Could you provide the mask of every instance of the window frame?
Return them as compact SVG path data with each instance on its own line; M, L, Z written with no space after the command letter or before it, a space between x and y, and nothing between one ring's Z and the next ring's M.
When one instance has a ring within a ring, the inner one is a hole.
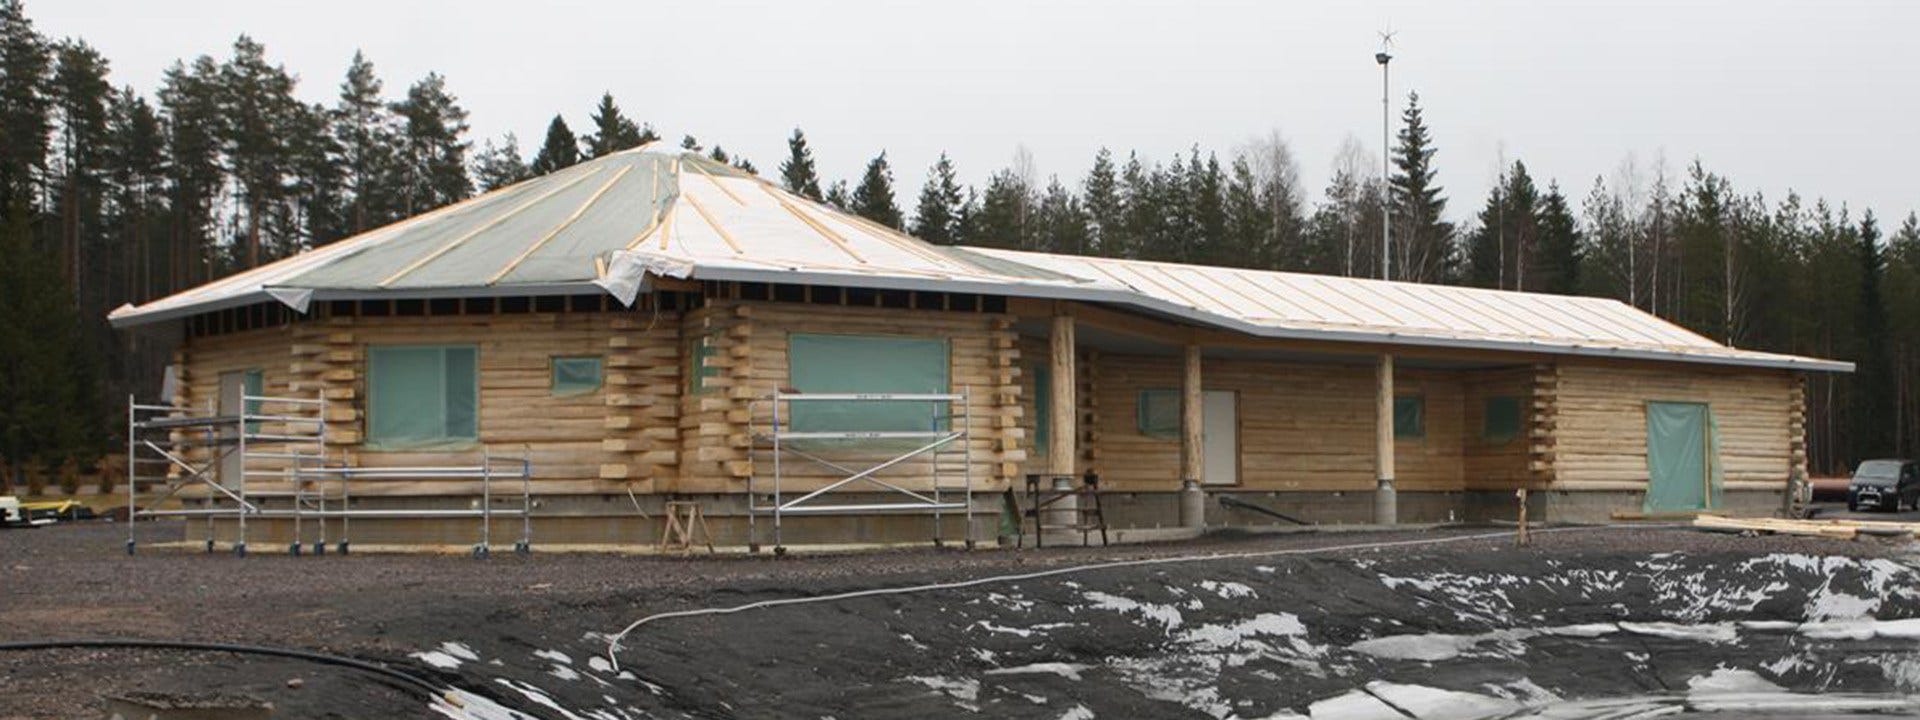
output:
M814 339L835 338L858 341L885 341L926 344L921 350L930 350L937 345L939 349L938 383L927 389L893 390L864 388L856 389L819 391L827 393L870 394L953 394L953 340L947 336L834 332L789 332L787 336L787 383L795 388L801 385L796 369L801 354L795 351L795 339ZM915 431L904 423L897 427L890 425L883 427L835 427L832 423L837 411L843 409L845 403L829 401L789 403L782 420L788 432L838 432ZM924 406L932 419L930 431L946 431L953 428L952 405L944 401L899 401L878 403L891 409ZM903 415L917 410L900 410ZM804 347L807 340L797 344Z
M1178 388L1150 387L1142 387L1136 394L1136 432L1145 437L1161 440L1173 441L1180 439L1180 424L1182 396ZM1162 431L1156 430L1149 425L1149 398L1162 397L1170 398L1174 408L1174 425L1170 430Z
M1479 436L1483 443L1494 445L1506 445L1518 439L1525 433L1525 408L1521 395L1501 394L1485 397L1482 404L1481 426ZM1513 429L1507 433L1493 433L1492 422L1496 403L1512 402Z
M1394 440L1422 441L1427 437L1427 432L1425 395L1421 393L1406 393L1394 395ZM1400 403L1404 401L1411 401L1417 410L1410 415L1412 424L1411 429L1403 429L1402 418L1409 415L1401 412Z
M428 451L442 449L461 449L479 445L481 436L481 351L477 343L428 343L424 344L384 344L367 346L365 364L366 411L364 448L373 451ZM444 434L431 440L411 442L376 437L377 419L377 356L384 352L402 350L437 350L441 352L440 376L441 396L439 425ZM472 391L473 403L471 436L444 433L449 421L448 398L446 393L447 351L456 349L470 351L472 359Z

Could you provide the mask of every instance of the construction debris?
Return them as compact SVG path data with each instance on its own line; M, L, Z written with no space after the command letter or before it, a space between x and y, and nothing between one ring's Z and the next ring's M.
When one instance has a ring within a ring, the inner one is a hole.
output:
M1863 520L1814 520L1767 518L1734 518L1702 514L1694 520L1693 527L1716 532L1745 532L1822 537L1836 539L1853 539L1861 535L1920 538L1920 522L1867 521Z

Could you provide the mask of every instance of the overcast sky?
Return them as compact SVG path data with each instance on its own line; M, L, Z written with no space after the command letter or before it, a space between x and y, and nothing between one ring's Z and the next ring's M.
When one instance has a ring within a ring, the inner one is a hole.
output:
M1274 129L1290 141L1316 200L1342 140L1351 134L1377 154L1380 141L1380 73L1372 58L1383 27L1397 31L1393 79L1396 113L1408 90L1420 92L1439 152L1436 161L1454 219L1466 219L1481 203L1501 156L1525 160L1541 183L1555 178L1576 201L1631 153L1645 166L1661 156L1676 174L1696 156L1741 187L1778 198L1788 189L1878 211L1887 225L1920 206L1920 41L1920 3L1904 2L1281 2L753 2L509 2L174 0L28 0L27 11L44 34L84 37L112 59L115 81L151 93L167 64L203 53L225 58L236 35L248 32L300 78L303 98L330 102L354 49L365 50L394 95L427 71L440 71L470 112L475 142L513 131L530 155L555 111L580 131L601 91L610 89L627 112L676 142L686 132L748 158L772 174L794 126L805 128L827 178L853 178L883 148L895 165L901 204L908 212L926 168L943 149L954 157L966 182L980 183L1025 144L1041 172L1076 183L1101 145L1161 161L1193 144L1224 153Z

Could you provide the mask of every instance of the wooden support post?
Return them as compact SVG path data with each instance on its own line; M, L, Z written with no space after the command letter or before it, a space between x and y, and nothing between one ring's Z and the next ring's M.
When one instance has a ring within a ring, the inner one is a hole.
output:
M1381 354L1377 365L1376 429L1376 459L1377 483L1374 506L1374 523L1384 525L1397 524L1397 496L1394 484L1395 466L1395 438L1393 358L1391 354Z
M1075 350L1076 346L1074 318L1061 306L1054 315L1050 341L1050 388L1049 409L1050 429L1048 455L1053 474L1060 476L1072 476L1077 474L1077 420Z
M1528 489L1523 487L1517 490L1516 495L1518 503L1516 545L1524 547L1530 544L1528 510Z
M1203 440L1204 425L1201 353L1199 344L1189 343L1185 349L1184 371L1182 376L1181 457L1182 480L1197 483L1203 482L1205 470Z

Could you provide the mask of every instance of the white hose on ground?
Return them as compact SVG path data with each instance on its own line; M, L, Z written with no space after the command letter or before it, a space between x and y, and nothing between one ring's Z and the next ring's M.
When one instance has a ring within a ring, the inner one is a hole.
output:
M617 654L623 640L640 627L660 620L710 615L725 615L751 610L783 606L832 602L857 598L948 590L1128 567L1311 554L1450 543L1514 537L1514 530L1447 537L1348 544L1316 547L1143 558L1067 566L1026 573L1001 575L904 587L877 588L826 595L767 600L727 607L709 607L652 614L634 621L608 639L607 657L615 671L619 670ZM1599 525L1532 530L1533 534L1630 527L1644 529L1649 526Z

